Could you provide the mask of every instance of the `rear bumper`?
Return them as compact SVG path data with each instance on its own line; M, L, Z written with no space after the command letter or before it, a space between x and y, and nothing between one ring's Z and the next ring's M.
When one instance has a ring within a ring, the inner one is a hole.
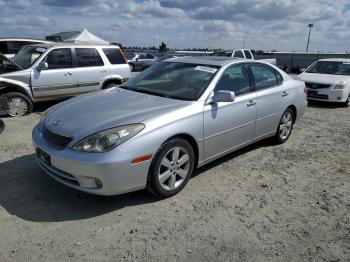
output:
M121 194L146 188L147 176L151 160L135 164L131 164L131 160L145 153L143 150L129 153L121 152L116 149L106 153L87 153L75 151L69 148L61 150L56 149L44 139L40 130L35 126L32 135L34 149L38 148L50 156L50 163L46 162L37 156L37 161L41 169L50 176L61 183L68 186L81 191L98 195L114 195Z
M328 88L330 89L308 89L308 92L307 99L312 100L324 101L333 102L340 102L342 103L346 101L349 95L349 90L345 89L332 89Z

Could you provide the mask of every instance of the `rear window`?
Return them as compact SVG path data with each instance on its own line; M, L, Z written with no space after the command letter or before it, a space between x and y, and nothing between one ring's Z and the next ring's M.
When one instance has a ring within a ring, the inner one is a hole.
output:
M104 48L103 51L106 56L111 64L125 64L126 62L120 50L116 48Z
M243 52L241 51L235 51L234 53L234 57L240 58L244 58Z
M247 59L252 59L252 55L251 54L248 50L244 50L244 53Z
M76 55L76 59L77 67L85 67L102 66L104 65L102 59L96 49L92 48L76 48L75 51Z

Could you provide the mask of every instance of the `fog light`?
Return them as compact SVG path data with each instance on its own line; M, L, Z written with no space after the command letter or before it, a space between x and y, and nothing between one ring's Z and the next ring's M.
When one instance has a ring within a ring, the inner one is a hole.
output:
M102 187L102 183L101 181L97 179L92 177L82 176L76 176L77 181L78 180L80 187L84 188L93 189L97 189Z

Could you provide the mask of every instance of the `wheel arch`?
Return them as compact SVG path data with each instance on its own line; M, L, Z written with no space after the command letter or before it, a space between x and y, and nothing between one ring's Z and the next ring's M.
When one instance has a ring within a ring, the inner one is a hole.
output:
M26 96L32 101L33 101L33 98L29 91L25 88L19 85L13 83L5 82L1 81L0 84L0 94L3 94L11 92L17 92L22 94Z
M288 108L287 106L287 110L289 108L293 111L294 115L294 123L296 121L297 117L297 110L296 106L292 104L292 106L291 104Z
M114 83L120 85L124 82L123 81L121 77L112 77L114 78L110 78L105 80L104 81L102 85L101 89L105 89L108 84Z

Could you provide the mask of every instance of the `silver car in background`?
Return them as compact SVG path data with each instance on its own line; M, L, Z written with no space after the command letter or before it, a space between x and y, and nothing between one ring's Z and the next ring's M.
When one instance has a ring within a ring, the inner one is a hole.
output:
M147 53L127 53L126 58L127 56L129 67L130 65L130 70L133 71L141 70L144 65L145 64L151 62L155 62L159 59L155 55Z
M273 137L277 143L283 143L289 138L294 124L305 112L307 105L304 83L293 79L274 66L261 62L221 57L185 57L168 60L155 65L144 71L121 86L107 90L74 98L57 105L47 111L33 131L32 135L39 165L49 175L63 184L85 192L103 195L114 195L147 188L148 190L161 197L168 197L176 194L185 186L195 169L233 151L265 138Z
M50 44L30 45L21 50L15 57L10 60L0 54L0 94L6 97L8 101L7 113L11 116L21 116L32 111L34 102L60 99L74 96L85 93L108 88L121 84L131 77L131 73L125 57L119 47L114 45L90 45L51 43Z

